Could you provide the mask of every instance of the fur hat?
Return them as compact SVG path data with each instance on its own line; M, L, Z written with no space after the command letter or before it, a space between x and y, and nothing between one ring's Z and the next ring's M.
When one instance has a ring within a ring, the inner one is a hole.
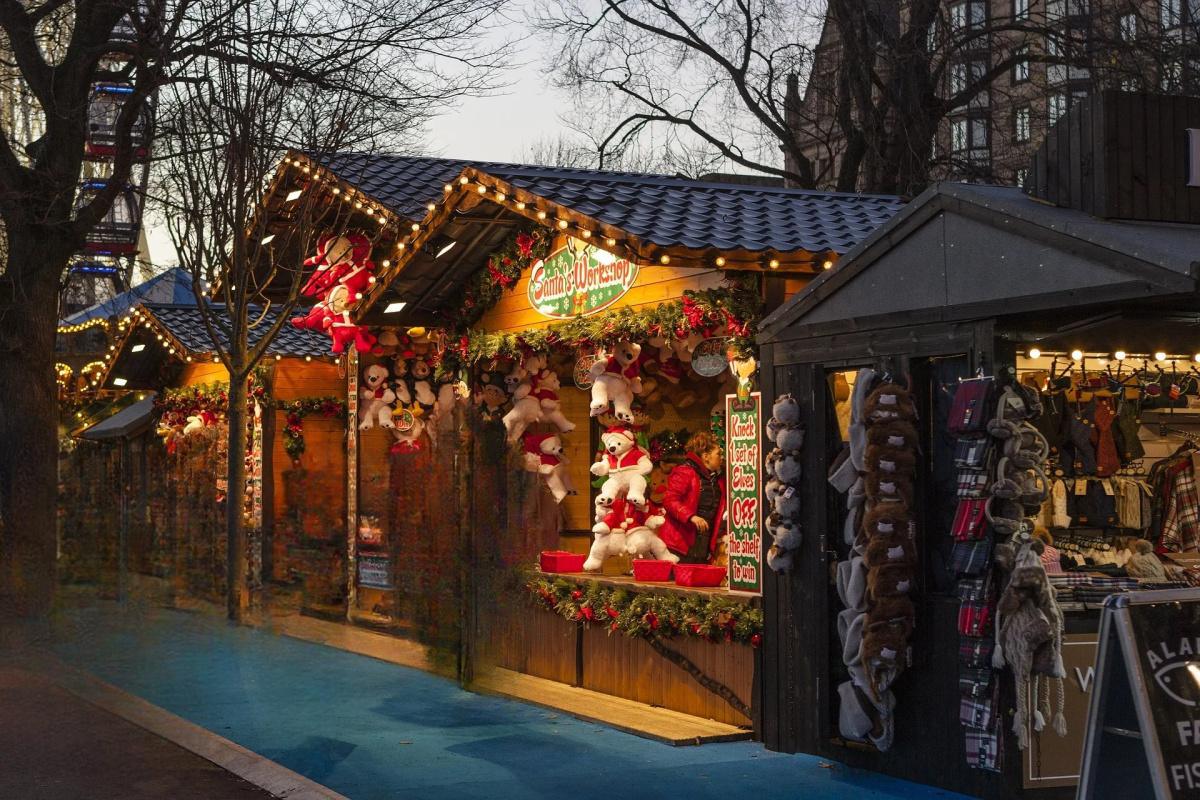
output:
M906 661L908 639L912 629L912 618L897 618L897 619L864 626L861 656L864 665L874 670L880 666L903 667ZM878 675L873 675L875 689L880 690L888 687L879 685Z
M772 417L776 420L785 425L798 423L800 421L801 413L799 404L793 396L789 393L779 396L775 401L772 408Z
M886 475L898 475L911 476L915 470L916 460L912 452L904 449L873 445L868 445L863 466L868 473L875 472Z
M871 425L867 432L867 440L869 445L907 450L916 452L919 440L916 429L911 422L900 419L882 421Z
M905 595L894 595L880 598L879 597L868 611L866 625L869 627L881 624L890 624L900 620L909 620L910 630L915 618L915 608L911 599Z
M1126 571L1130 577L1155 580L1167 580L1165 570L1161 562L1153 552L1153 544L1145 539L1137 539L1131 545L1132 555L1126 564Z
M856 609L848 608L840 612L837 617L837 629L842 645L842 655L843 663L849 666L861 664L860 655L865 618L865 613Z
M794 485L799 483L802 473L802 465L799 452L793 451L781 451L781 456L774 462L774 475L785 484Z
M787 487L789 488L776 494L773 504L773 512L782 516L793 520L797 519L801 509L800 493L792 487Z
M868 500L875 503L891 501L900 501L907 507L912 507L913 491L912 478L906 475L882 473L874 470L866 475L866 493Z
M916 419L915 409L911 395L907 389L895 383L883 383L874 389L867 398L863 410L863 420L870 422L884 422L897 419L911 421Z
M911 517L908 507L902 503L875 503L864 513L862 521L862 530L870 537L900 533L907 533L911 522Z
M868 542L865 553L866 562L871 569L890 563L914 564L915 560L914 546L911 540L906 534L898 533L885 536L881 535L872 537Z
M799 451L803 446L805 431L804 427L800 425L785 425L776 431L776 436L774 440L778 448L785 451Z
M869 602L877 602L880 598L911 593L915 587L914 572L911 565L904 563L886 563L869 570L866 577L867 583L866 595Z

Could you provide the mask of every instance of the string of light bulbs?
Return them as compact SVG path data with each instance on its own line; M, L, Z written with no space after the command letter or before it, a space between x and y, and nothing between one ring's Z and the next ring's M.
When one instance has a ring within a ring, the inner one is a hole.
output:
M1032 359L1037 359L1042 357L1061 358L1069 358L1076 362L1081 362L1087 359L1107 362L1111 360L1120 362L1125 361L1141 361L1146 362L1153 361L1161 363L1183 361L1192 361L1200 363L1200 352L1189 355L1183 354L1171 354L1162 350L1146 354L1131 353L1121 350L1101 353L1099 352L1087 353L1079 349L1075 349L1069 352L1065 351L1043 351L1038 348L1031 348L1022 353Z

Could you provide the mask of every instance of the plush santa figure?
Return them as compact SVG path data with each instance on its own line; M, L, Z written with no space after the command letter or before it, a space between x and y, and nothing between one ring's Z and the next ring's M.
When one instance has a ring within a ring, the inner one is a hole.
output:
M637 362L641 351L641 346L628 340L616 343L610 356L596 360L590 371L592 376L590 416L599 416L607 411L611 402L616 417L626 423L632 422L633 416L630 408L635 394L640 394L642 389Z
M558 435L551 433L527 434L522 438L527 470L540 474L557 502L561 503L566 496L578 494L565 467L569 462L563 453L563 443Z
M647 482L646 478L654 468L648 453L637 444L635 434L628 427L609 427L601 436L603 451L600 457L591 467L591 474L606 478L596 503L611 507L619 497L625 497L632 503L640 507L645 507Z
M327 302L332 313L323 323L332 340L331 351L336 354L341 354L349 344L353 343L360 354L368 352L375 346L376 338L365 326L359 326L352 322L348 309L351 304L343 286L339 285L332 290Z
M392 417L392 405L396 400L396 394L387 383L388 369L381 364L367 366L363 373L362 385L359 391L359 404L360 430L366 430L377 424L382 428L394 428Z

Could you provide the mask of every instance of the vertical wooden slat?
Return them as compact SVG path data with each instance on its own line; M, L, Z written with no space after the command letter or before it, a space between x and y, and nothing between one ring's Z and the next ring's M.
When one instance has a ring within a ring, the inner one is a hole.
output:
M1164 181L1164 174L1170 154L1158 150L1162 120L1162 112L1170 104L1161 96L1146 96L1143 118L1133 123L1143 130L1143 141L1142 150L1146 153L1145 164L1146 196L1146 216L1151 219L1163 219L1164 210L1170 211L1169 206L1164 205L1164 184L1170 182L1169 178Z
M1132 204L1122 216L1126 218L1145 219L1148 215L1148 158L1146 150L1146 121L1148 100L1144 94L1134 94L1129 99L1129 115L1122 118L1123 157L1127 158L1131 164Z
M1109 135L1106 144L1106 150L1117 166L1117 177L1115 189L1116 202L1109 212L1109 217L1128 218L1133 210L1133 182L1134 174L1133 157L1129 150L1129 117L1132 112L1132 103L1131 96L1119 93L1115 98L1115 110L1109 121Z

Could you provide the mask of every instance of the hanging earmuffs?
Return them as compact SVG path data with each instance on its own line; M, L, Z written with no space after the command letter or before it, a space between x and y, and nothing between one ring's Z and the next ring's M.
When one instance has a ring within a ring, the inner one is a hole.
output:
M1003 455L1011 460L1018 468L1032 468L1045 462L1049 455L1049 445L1041 432L1028 423L1021 423L1017 428L1016 433L1005 441L1003 449Z
M989 498L985 506L985 517L995 532L1001 534L1009 535L1019 533L1024 523L1024 508L1016 501L994 496Z

